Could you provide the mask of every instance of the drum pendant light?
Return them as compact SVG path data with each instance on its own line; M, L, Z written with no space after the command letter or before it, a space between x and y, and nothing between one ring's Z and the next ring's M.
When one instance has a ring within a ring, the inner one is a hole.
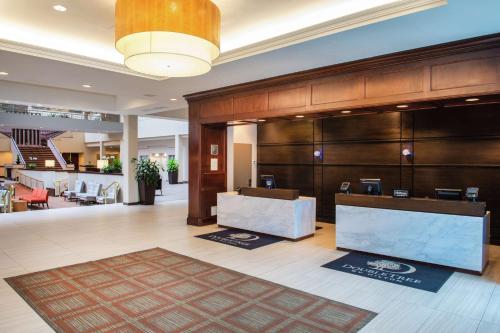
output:
M184 77L200 75L209 72L213 61L220 55L220 12L217 6L209 0L117 0L115 8L115 34L116 48L124 57L124 64L132 70L145 74L163 77Z

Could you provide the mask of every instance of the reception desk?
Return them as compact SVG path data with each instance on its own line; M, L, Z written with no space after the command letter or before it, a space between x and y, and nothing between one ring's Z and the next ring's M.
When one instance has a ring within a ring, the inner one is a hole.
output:
M488 251L490 214L485 211L486 205L482 202L452 201L423 198L412 198L404 199L385 196L377 196L336 194L335 198L336 208L336 244L337 248L361 251L446 266L474 272L482 273L488 262Z
M252 196L240 195L236 192L217 193L217 222L220 227L230 227L272 235L287 238L293 240L299 240L314 235L315 229L316 205L316 199L308 197L300 197L294 200L289 200Z

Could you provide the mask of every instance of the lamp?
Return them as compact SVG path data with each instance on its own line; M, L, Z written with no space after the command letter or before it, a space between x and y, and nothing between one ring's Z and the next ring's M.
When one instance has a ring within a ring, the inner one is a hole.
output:
M404 150L403 148L402 155L408 157L412 155L412 153L410 149L406 148Z
M101 160L97 160L97 168L101 170L108 166L109 165L108 160L102 159Z
M206 73L211 70L212 62L220 55L220 12L217 6L209 0L187 0L183 1L167 0L117 0L115 8L115 47L123 55L126 67L138 72L151 75L165 77L184 77L200 75Z
M45 160L45 167L48 168L55 168L55 160Z

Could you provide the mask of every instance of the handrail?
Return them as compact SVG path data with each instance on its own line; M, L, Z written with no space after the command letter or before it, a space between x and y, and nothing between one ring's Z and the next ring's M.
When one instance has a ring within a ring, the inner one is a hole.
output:
M52 138L49 138L47 141L47 145L50 149L57 160L58 162L61 166L63 170L67 170L68 168L67 164L64 158L53 142Z
M38 188L45 188L45 184L44 181L38 180L29 176L25 175L27 174L22 173L22 171L18 170L19 183L31 189Z
M102 190L104 199L104 203L106 206L108 197L107 198L108 191L112 186L116 186L114 201L115 201L114 203L116 204L118 200L118 192L119 192L121 187L119 183L115 181L108 186L104 189Z
M21 164L26 165L26 163L22 154L15 140L11 136L11 152L16 155L16 159L17 161L17 156L19 157Z

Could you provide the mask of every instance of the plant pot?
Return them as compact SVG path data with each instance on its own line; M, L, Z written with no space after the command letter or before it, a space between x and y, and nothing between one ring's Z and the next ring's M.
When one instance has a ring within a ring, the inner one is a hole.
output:
M169 184L178 184L178 171L174 171L172 172L168 172L168 176Z
M155 199L155 186L148 186L145 181L139 181L138 184L139 188L139 192L140 202L143 205L154 205Z

